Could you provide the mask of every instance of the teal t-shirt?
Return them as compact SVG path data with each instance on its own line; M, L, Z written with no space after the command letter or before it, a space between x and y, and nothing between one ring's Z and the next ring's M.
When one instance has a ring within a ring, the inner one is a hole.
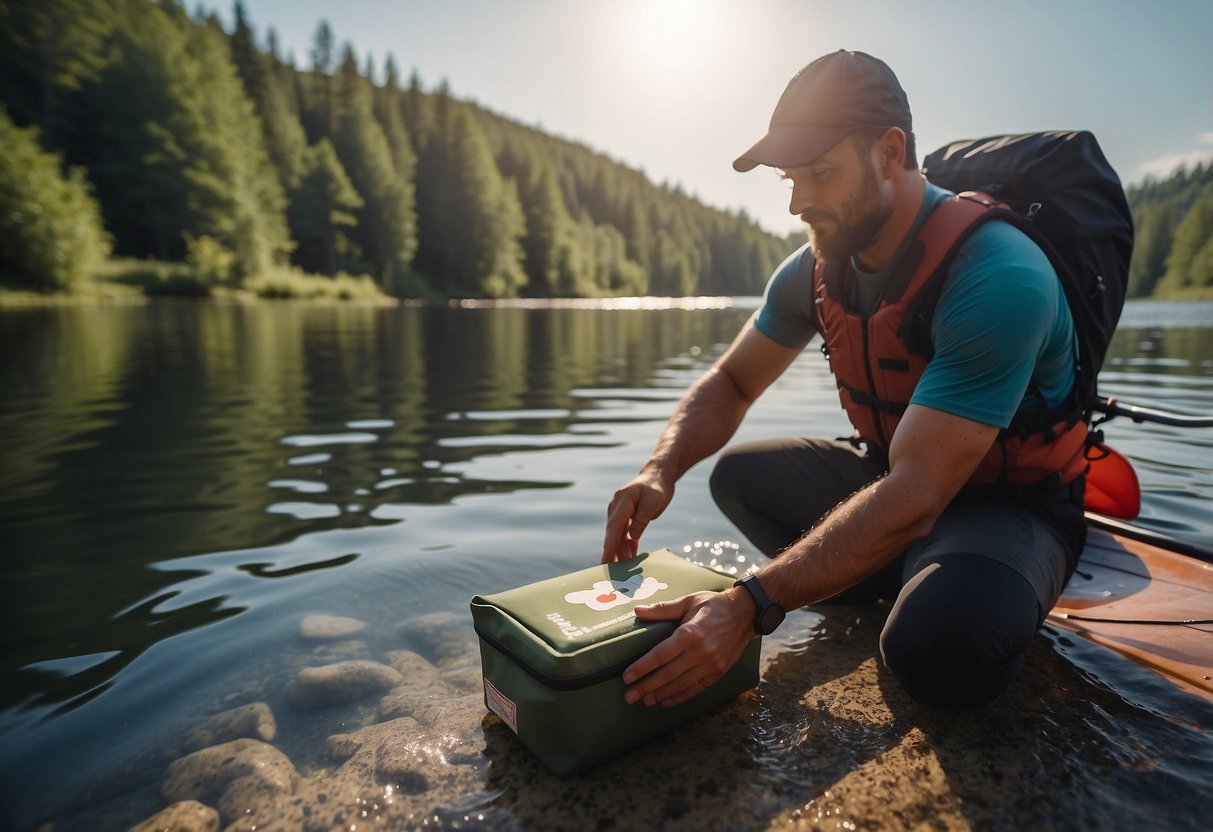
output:
M985 424L1006 428L1017 411L1037 406L1027 388L1032 381L1050 406L1059 406L1072 389L1077 350L1074 326L1059 279L1044 253L1021 231L1006 223L991 221L973 233L958 252L931 326L935 350L910 401ZM754 323L761 333L783 345L802 349L816 333L809 271L797 268L801 256L812 257L803 246L775 270ZM875 299L927 215L951 194L928 183L924 203L913 228L885 271L876 274L856 273L861 295Z

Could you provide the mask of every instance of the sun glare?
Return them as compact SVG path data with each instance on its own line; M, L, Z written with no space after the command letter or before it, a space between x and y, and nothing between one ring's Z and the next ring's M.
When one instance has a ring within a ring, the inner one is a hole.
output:
M719 40L722 25L721 4L704 0L641 0L630 5L628 60L638 61L649 71L670 77L688 74L704 69L708 66Z

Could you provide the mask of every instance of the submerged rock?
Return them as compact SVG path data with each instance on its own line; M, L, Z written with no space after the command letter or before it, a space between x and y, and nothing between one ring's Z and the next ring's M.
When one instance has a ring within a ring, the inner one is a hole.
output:
M194 800L186 800L175 803L132 827L128 832L217 832L220 824L220 816L218 811Z
M321 667L311 667L301 670L296 679L293 692L296 703L300 708L309 709L358 701L376 692L397 686L403 682L403 676L392 667L372 661L359 660L339 662Z
M161 787L162 796L171 801L194 800L217 805L224 821L230 823L239 820L242 828L265 828L270 824L279 829L302 828L302 817L295 818L298 806L283 799L295 792L299 777L292 763L281 751L266 743L249 739L239 739L196 751L171 763Z
M360 640L350 639L346 640L319 643L311 652L310 659L313 663L326 664L333 664L341 661L362 660L369 660L372 654L366 642Z
M428 732L413 718L401 717L370 726L351 733L330 736L326 744L326 750L330 758L344 762L337 774L341 778L382 783L391 786L395 794L420 794L429 790L435 778L449 778L451 765L464 765L475 759L478 749L471 743L450 735L438 736Z
M285 754L269 744L260 741L244 738L198 750L177 760L170 765L161 788L164 798L173 801L193 799L209 803L222 795L232 783L243 778L252 778L280 792L291 792L296 784L298 776L293 765Z
M427 687L437 682L439 675L438 669L427 659L415 651L409 650L393 650L386 653L387 663L401 674L408 685L413 686Z
M444 665L464 658L476 650L477 644L473 629L467 617L448 612L439 612L412 618L398 625L396 630L404 639L415 646L436 665Z
M187 751L193 751L240 738L250 738L270 742L276 734L276 722L272 712L268 705L262 702L257 702L218 713L208 718L188 733L185 739L185 747Z
M361 631L366 627L366 623L354 618L321 614L312 614L304 617L300 623L300 632L304 638L316 640L331 640L342 639Z

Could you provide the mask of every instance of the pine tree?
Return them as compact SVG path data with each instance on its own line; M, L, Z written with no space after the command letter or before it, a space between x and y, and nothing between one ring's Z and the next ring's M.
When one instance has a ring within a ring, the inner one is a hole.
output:
M313 84L317 92L317 102L319 106L319 118L314 130L308 130L314 141L318 138L330 137L334 134L335 118L332 77L334 66L334 55L335 39L332 29L326 20L321 20L314 35L311 55L312 59Z
M233 61L240 75L247 95L253 102L260 119L266 147L284 188L288 192L296 186L302 173L307 142L303 127L292 108L289 95L274 67L272 54L262 53L256 45L254 32L247 21L242 1L237 0L235 7L236 27L230 39Z
M354 235L381 285L387 285L393 275L401 274L411 266L417 245L415 200L411 184L396 172L389 143L372 112L370 84L358 74L356 59L352 49L348 48L339 75L341 109L337 125L336 148L352 182L364 200Z
M1213 273L1206 271L1211 259L1204 253L1213 237L1213 184L1209 184L1176 228L1173 246L1167 260L1167 271L1158 286L1159 294L1183 294L1189 291L1213 286Z
M556 296L574 294L573 287L580 281L569 271L575 259L567 249L577 245L572 220L565 208L553 168L548 160L540 156L533 147L512 140L502 154L501 171L516 183L524 216L526 233L522 242L524 267L529 293L541 296Z
M350 246L348 231L357 225L356 211L364 204L341 164L330 142L326 138L306 151L304 172L291 200L290 219L298 246L292 259L306 270L330 274L346 269Z
M93 132L87 159L110 230L114 233L119 250L132 255L182 259L186 236L209 236L237 254L242 273L255 274L284 259L291 246L285 223L285 196L266 155L259 120L232 63L226 37L216 24L195 25L178 7L151 6L133 10L116 37L114 59L88 97Z
M43 145L56 148L62 143L61 128L73 126L59 114L57 104L62 93L78 91L87 83L97 81L108 62L107 46L117 19L112 3L101 0L5 0L0 6L0 100L7 102L12 114L21 122L40 124Z
M62 174L60 156L40 149L37 128L18 129L0 106L0 241L0 282L41 291L70 290L88 278L109 253L109 240L102 225L99 208L82 168L76 167Z
M397 174L407 185L408 189L412 192L416 166L416 156L412 142L402 114L401 102L402 94L399 88L394 63L389 56L386 70L387 78L385 85L374 92L374 115L381 128L388 143L394 168Z
M418 268L432 276L438 289L452 296L485 295L496 297L513 297L526 282L520 241L525 232L524 216L515 185L503 178L475 121L466 110L440 91L435 102L435 131L426 144L419 161L417 184L421 226Z
M1139 210L1135 219L1136 228L1127 289L1127 296L1131 298L1143 298L1151 295L1165 271L1167 257L1174 240L1175 230L1175 211L1170 203L1147 205Z

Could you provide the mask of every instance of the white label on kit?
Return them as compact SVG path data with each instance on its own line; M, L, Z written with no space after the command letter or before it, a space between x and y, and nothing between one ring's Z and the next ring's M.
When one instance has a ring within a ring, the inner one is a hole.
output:
M517 711L515 703L500 692L488 679L484 677L485 698L488 708L497 715L517 734Z

